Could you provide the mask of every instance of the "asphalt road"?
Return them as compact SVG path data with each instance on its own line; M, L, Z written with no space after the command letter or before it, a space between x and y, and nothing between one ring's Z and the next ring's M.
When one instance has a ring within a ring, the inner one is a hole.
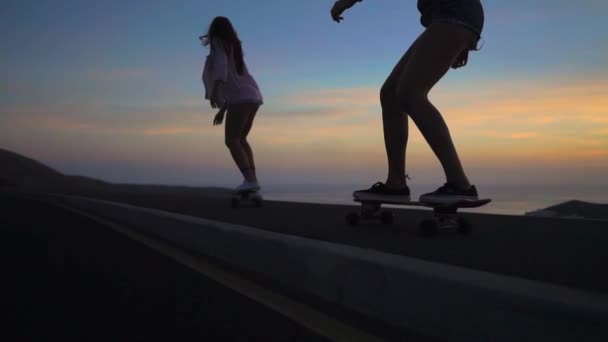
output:
M2 259L2 292L0 299L4 313L0 338L5 341L11 340L20 341L34 340L57 341L75 340L132 341L168 340L231 341L323 341L322 337L277 313L136 242L90 220L42 202L0 195L0 223Z

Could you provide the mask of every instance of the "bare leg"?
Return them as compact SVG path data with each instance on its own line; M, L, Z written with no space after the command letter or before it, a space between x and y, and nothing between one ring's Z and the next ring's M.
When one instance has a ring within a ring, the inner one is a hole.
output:
M229 107L226 119L225 134L225 142L230 151L234 161L247 181L256 181L255 175L252 152L250 147L245 138L251 127L258 105L250 104L236 104Z
M415 41L395 66L383 85L380 92L380 98L382 109L383 126L385 146L388 160L388 174L386 184L388 188L402 188L406 186L406 174L405 156L408 139L408 118L405 112L400 106L397 95L397 90L399 78L413 51L417 41Z
M428 100L428 93L431 89L448 71L458 56L475 42L476 38L475 34L466 28L453 24L436 23L429 26L419 38L412 54L401 73L397 90L401 106L410 116L419 129L442 164L448 183L460 188L465 189L470 187L470 183L465 174L450 135L449 130L441 114Z
M247 137L252 127L255 117L260 106L256 104L251 106L249 115L248 113L248 118L243 132L241 136L241 142L246 152L248 159L250 167L252 180L257 180L255 163L254 160L253 152L250 145L247 140Z

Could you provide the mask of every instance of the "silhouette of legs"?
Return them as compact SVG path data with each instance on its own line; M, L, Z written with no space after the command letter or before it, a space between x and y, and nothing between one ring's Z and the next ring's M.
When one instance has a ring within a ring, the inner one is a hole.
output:
M252 127L255 116L259 108L259 104L254 107L256 108L252 108L252 112L248 116L248 118L245 125L244 130L241 136L241 143L247 155L250 167L253 173L253 178L256 179L255 170L256 170L253 153L252 149L247 140L247 137Z
M409 135L408 118L405 112L401 107L397 97L397 89L399 82L399 78L405 66L408 62L415 48L417 40L416 40L396 65L386 80L381 88L380 95L380 100L382 109L383 127L385 146L388 163L388 174L386 184L389 188L402 188L406 186L406 168L405 153Z
M465 190L470 186L453 143L447 126L440 113L429 101L428 94L431 89L447 72L461 53L473 46L477 39L476 34L466 28L456 24L436 23L430 25L411 46L399 62L383 86L381 96L385 142L389 164L389 170L386 186L392 188L404 187L405 183L405 155L408 133L407 117L402 112L410 116L442 164L448 183Z
M226 145L230 151L233 159L240 170L245 180L249 182L257 181L252 150L246 139L250 131L256 114L260 104L244 103L246 104L236 104L230 105L226 118L225 133L225 141Z

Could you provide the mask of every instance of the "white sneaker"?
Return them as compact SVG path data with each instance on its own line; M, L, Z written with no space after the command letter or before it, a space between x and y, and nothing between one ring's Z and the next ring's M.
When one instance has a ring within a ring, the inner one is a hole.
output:
M256 191L260 190L260 186L258 182L256 181L250 182L246 181L242 181L244 182L240 185L236 187L235 191L238 192L252 191Z

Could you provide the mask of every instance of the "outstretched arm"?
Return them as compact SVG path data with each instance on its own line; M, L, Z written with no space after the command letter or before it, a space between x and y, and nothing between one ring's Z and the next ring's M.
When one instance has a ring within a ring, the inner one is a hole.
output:
M341 15L345 10L350 8L356 4L357 2L361 2L363 0L337 0L334 4L331 10L331 15L333 20L339 23L340 21L344 19Z

